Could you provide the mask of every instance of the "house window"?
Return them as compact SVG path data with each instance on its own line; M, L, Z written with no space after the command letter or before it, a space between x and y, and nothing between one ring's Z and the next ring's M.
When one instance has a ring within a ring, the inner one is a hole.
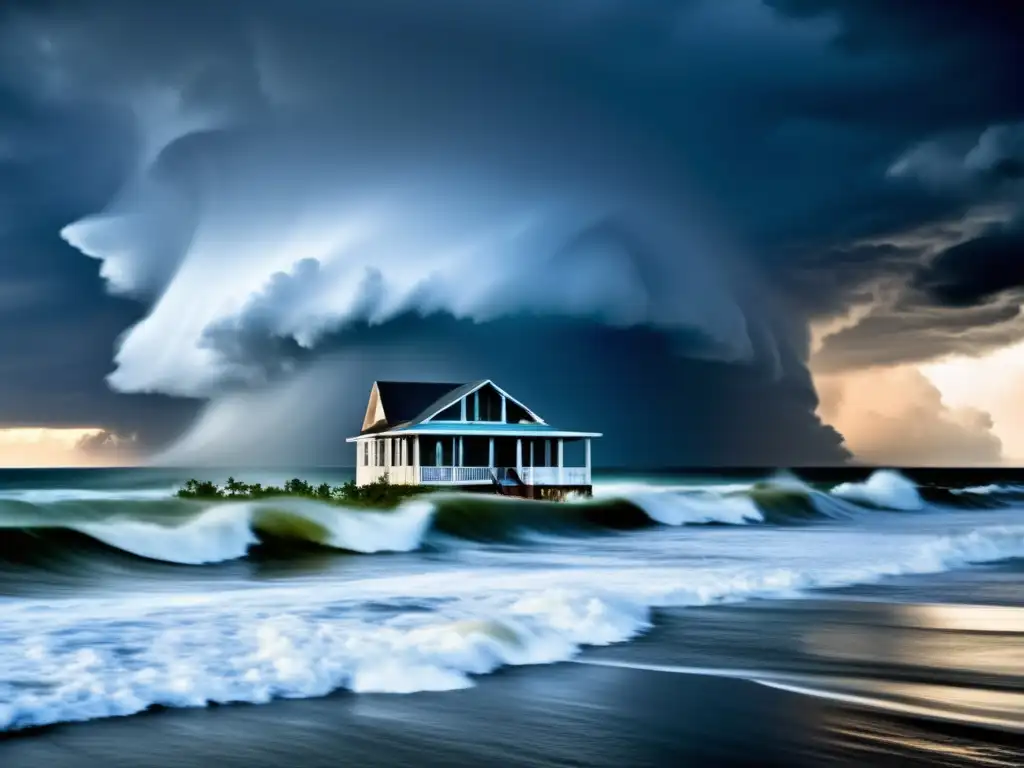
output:
M369 451L369 441L364 441L362 445L363 447L363 466L370 466Z
M501 397L498 392L489 386L483 386L474 393L474 411L477 416L476 420L489 421L501 421Z

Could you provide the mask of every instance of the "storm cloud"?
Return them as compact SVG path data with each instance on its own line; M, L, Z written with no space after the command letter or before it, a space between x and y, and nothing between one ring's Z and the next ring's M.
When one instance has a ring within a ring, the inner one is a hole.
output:
M24 339L0 341L11 367L8 418L99 423L156 443L203 411L165 458L244 461L245 446L261 460L345 460L340 440L373 378L484 376L548 404L546 416L608 431L621 463L828 463L845 459L839 436L814 415L819 404L806 363L833 373L999 347L1024 337L1015 264L1024 100L1012 80L1021 15L994 3L892 8L888 3L802 0L488 2L384 0L138 3L111 2L12 3L0 23L0 241L4 284L15 285ZM82 353L80 403L70 408L60 374L41 391L30 384L42 365L69 353ZM333 412L338 424L317 446L299 440ZM309 428L282 429L287 412Z

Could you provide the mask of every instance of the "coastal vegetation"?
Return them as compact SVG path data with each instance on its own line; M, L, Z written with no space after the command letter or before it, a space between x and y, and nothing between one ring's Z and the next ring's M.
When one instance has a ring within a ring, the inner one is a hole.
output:
M222 486L210 481L190 479L177 492L178 498L205 500L255 500L285 497L295 497L348 506L393 507L410 498L438 490L429 486L396 485L390 483L386 475L375 482L359 487L352 480L336 487L326 483L315 485L297 478L289 479L283 486L265 485L258 483L245 483L230 476Z

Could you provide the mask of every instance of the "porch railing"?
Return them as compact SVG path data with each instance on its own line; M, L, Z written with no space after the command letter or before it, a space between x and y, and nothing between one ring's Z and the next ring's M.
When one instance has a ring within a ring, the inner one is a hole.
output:
M420 467L420 479L422 484L487 483L492 481L491 468L487 467Z
M420 483L429 485L452 484L483 484L493 482L496 477L499 482L515 476L510 468L476 467L434 467L420 466ZM518 472L519 477L525 485L589 485L591 478L590 470L585 467L522 467Z

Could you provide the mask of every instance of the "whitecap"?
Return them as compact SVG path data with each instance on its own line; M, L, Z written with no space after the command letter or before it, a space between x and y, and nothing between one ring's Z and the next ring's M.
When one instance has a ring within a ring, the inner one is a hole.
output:
M1024 486L1014 485L989 484L980 486L971 486L955 489L951 489L949 492L955 495L1002 495L1019 494L1024 493Z
M913 482L894 470L877 470L866 481L841 483L832 489L831 494L847 500L893 510L906 511L920 510L925 506L916 486Z
M121 518L92 523L77 524L69 527L111 546L143 558L188 565L212 564L245 557L250 547L260 542L253 530L255 520L268 513L276 513L293 519L299 529L304 522L325 534L311 539L312 543L358 553L407 552L420 547L434 514L434 506L429 502L419 500L405 503L393 511L367 511L301 499L284 498L257 502L218 502L182 523L164 524Z
M128 519L121 519L79 524L71 527L110 546L144 558L182 564L195 565L221 562L245 557L250 546L258 542L250 527L251 504L222 504L213 506L186 522L174 526Z
M653 521L663 525L675 526L716 523L738 525L755 522L763 522L764 518L763 514L751 498L739 495L729 496L659 493L634 493L626 499L641 508Z
M826 546L796 546L791 539L788 560L681 562L678 566L553 569L489 569L394 574L356 580L262 587L228 593L203 593L191 601L185 596L23 601L6 606L0 630L0 730L59 722L132 714L151 706L192 707L214 702L266 702L275 698L317 697L338 690L402 693L456 689L472 685L472 678L508 665L547 664L573 659L583 647L628 641L649 627L651 607L687 606L798 594L809 589L872 582L893 575L930 573L1024 555L1024 526L1003 525L942 536L913 535L910 545L880 533L881 552L861 541L850 547L845 534L805 532L794 534ZM414 600L430 609L384 613L361 609L361 605Z

